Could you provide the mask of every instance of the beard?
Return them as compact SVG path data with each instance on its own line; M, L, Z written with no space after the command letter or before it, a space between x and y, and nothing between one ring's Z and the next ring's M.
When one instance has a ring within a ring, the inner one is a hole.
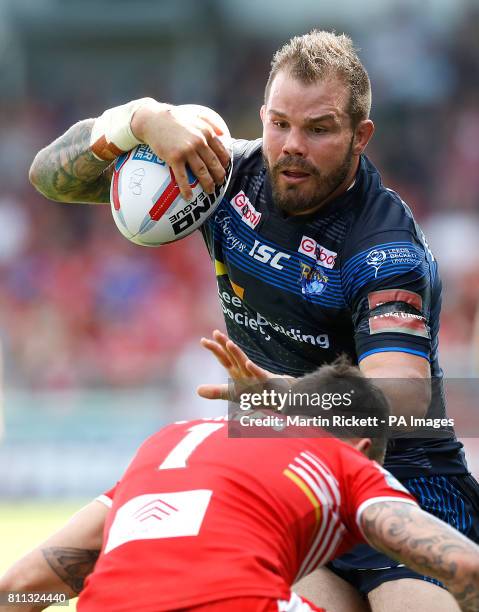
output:
M272 187L273 200L278 209L289 215L311 212L319 208L338 188L346 179L353 164L353 139L351 139L348 149L341 163L328 173L324 173L318 168L303 158L290 155L284 157L274 165L270 165L263 153L263 156ZM307 188L303 185L280 185L280 172L292 167L309 174L309 180L310 184Z

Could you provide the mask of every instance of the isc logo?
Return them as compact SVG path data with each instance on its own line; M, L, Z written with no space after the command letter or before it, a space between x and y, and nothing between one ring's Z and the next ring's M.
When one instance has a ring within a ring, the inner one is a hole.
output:
M253 246L248 254L260 262L267 264L276 269L282 270L284 266L279 263L281 259L290 259L290 255L277 250L275 248L262 244L256 239Z

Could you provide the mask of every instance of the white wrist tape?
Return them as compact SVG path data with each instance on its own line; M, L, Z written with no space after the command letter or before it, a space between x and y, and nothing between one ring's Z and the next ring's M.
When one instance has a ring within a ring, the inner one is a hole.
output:
M134 114L141 106L148 105L155 102L150 98L143 98L107 110L99 117L95 120L90 139L90 148L94 156L105 161L111 161L123 153L132 149L142 142L135 137L131 129L131 121Z

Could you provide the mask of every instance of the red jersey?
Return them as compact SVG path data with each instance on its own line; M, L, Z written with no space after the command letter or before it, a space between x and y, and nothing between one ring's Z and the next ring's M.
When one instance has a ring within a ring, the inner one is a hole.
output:
M106 522L102 552L79 600L78 611L160 611L193 606L212 601L249 595L289 599L291 584L364 540L359 527L360 514L369 504L390 499L415 503L410 494L387 472L349 445L334 438L229 438L226 419L220 418L177 423L167 427L149 438L140 448L121 480L112 492L112 507Z

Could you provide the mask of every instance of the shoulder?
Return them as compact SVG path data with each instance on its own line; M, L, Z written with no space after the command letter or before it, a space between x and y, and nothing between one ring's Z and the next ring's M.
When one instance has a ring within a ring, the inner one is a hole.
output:
M358 191L360 202L356 209L354 229L361 231L366 229L371 232L392 231L390 230L406 231L414 234L418 233L418 227L410 208L398 193L384 185L377 168L364 156L361 161L360 177Z
M369 464L370 462L365 456L348 443L340 439L333 436L328 436L320 439L321 444L317 451L324 461L331 469L338 480L342 479L346 473L360 469Z
M264 167L262 152L262 139L259 138L255 140L234 139L232 143L233 155L233 176L241 174L254 174L260 172Z
M384 186L379 173L367 158L362 158L358 183L355 187L355 197L352 208L352 218L342 254L343 261L347 261L352 257L357 259L358 254L362 253L366 256L372 249L379 250L383 259L389 259L388 253L395 263L411 263L415 268L425 257L432 263L434 258L428 247L422 230L414 218L413 214L407 203L393 190ZM366 264L374 264L366 260Z

